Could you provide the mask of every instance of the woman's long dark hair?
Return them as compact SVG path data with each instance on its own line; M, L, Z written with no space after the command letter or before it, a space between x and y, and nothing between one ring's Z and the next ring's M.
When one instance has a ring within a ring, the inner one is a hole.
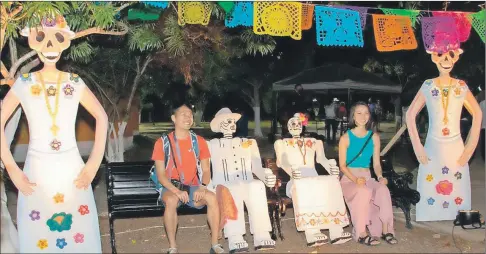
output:
M371 117L371 113L368 104L362 101L358 101L360 102L357 102L352 106L350 110L350 114L348 120L348 128L351 129L357 127L354 118L355 111L357 106L362 106L366 107L369 113L370 113L370 117L368 121L365 126L366 130L372 130L373 126L373 121Z

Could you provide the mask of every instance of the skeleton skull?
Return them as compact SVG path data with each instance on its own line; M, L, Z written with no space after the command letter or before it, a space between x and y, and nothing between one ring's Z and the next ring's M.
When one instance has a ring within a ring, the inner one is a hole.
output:
M453 68L455 63L459 60L460 54L462 54L464 50L460 49L455 49L453 50L449 50L448 52L444 53L432 52L428 51L427 53L431 54L432 61L435 63L440 73L450 73Z
M295 116L291 118L290 118L288 122L288 128L289 132L292 136L293 137L299 137L302 131L302 121L301 121L299 116Z
M236 132L236 122L237 120L233 118L229 118L229 117L225 119L220 123L220 131L224 134L232 134Z
M37 52L41 61L45 63L56 63L60 58L62 52L70 46L71 41L75 34L68 27L66 22L62 16L58 16L55 18L46 17L42 19L41 26L31 28L27 27L22 30L21 34L28 37L29 46Z

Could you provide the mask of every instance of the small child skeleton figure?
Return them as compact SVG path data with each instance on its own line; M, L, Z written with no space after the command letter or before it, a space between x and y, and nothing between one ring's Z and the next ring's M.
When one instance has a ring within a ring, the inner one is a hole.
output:
M328 243L328 237L320 231L324 229L329 229L331 242L333 244L341 244L351 240L351 234L343 231L343 227L347 226L349 222L341 188L338 178L339 170L334 159L330 160L325 157L323 144L322 141L311 138L301 138L300 135L302 131L302 114L297 113L288 122L288 129L293 138L286 138L281 140L277 140L274 145L277 158L277 166L283 169L286 173L290 175L291 179L287 185L287 195L293 199L293 203L296 226L298 231L304 231L308 246L318 246ZM314 159L326 169L330 175L323 175L319 176L315 168Z
M243 237L246 232L244 214L244 204L246 205L248 213L251 233L253 234L255 250L273 249L276 243L270 237L271 226L268 209L265 186L272 187L276 184L276 177L270 169L263 168L257 144L254 139L237 138L233 138L233 134L236 130L236 123L242 115L233 113L227 108L223 108L218 112L210 124L212 132L222 132L225 136L220 139L212 139L209 144L213 174L211 187L215 190L218 185L224 185L231 193L237 212L236 220L228 219L224 228L224 234L228 238L230 253L248 251L248 244ZM259 180L253 178L253 173L257 176Z

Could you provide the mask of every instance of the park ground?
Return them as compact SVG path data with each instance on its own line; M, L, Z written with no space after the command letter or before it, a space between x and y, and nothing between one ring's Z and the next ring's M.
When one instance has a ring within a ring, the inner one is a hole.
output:
M395 231L399 244L392 246L383 241L381 245L371 247L351 242L341 245L326 245L315 248L306 247L304 234L296 231L293 219L293 211L290 207L282 222L282 228L285 239L277 241L276 249L262 253L485 253L485 230L464 230L459 227L452 228L452 221L415 223L412 230L405 228L402 210L395 209ZM152 218L120 219L115 221L115 231L118 253L161 253L167 251L168 243L161 216ZM210 234L204 213L195 215L184 215L179 217L179 227L177 237L179 251L185 253L206 253L209 249ZM135 161L150 160L153 144L162 132L170 128L170 123L158 123L154 125L150 123L140 125L140 134L134 138L134 146L124 154L127 161ZM475 156L470 164L472 187L473 208L486 213L485 196L485 163L479 156ZM94 190L99 216L102 238L103 252L111 253L106 193L106 184L102 176ZM406 146L397 146L394 153L394 167L397 172L410 171L416 174L417 163L410 148ZM382 146L386 145L395 132L392 123L383 123L381 127ZM273 157L272 145L262 138L258 143L262 157ZM15 221L16 193L10 190L8 207ZM337 154L337 146L326 144L325 150L327 158L335 158ZM213 135L205 122L202 127L194 129L197 133L207 138ZM252 248L253 240L247 223L247 234L246 238ZM263 133L269 133L269 122L263 121ZM219 240L223 244L227 251L227 241ZM250 123L250 133L254 124ZM411 218L415 218L413 209ZM347 231L352 230L348 226Z

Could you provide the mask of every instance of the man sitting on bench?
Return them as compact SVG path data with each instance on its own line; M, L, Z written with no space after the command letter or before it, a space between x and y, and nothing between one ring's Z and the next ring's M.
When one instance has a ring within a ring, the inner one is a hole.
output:
M210 153L206 141L201 137L190 131L193 121L193 114L191 108L184 104L174 108L171 118L175 126L175 130L167 135L164 135L155 142L152 158L155 162L155 175L161 185L160 191L162 203L165 207L164 218L163 218L170 247L167 253L178 253L175 238L177 226L177 208L183 203L194 208L200 209L207 205L207 213L208 221L211 231L211 246L210 253L224 253L222 245L218 244L219 222L220 218L219 209L216 196L213 192L207 190L206 186L209 184L211 176L210 171Z

